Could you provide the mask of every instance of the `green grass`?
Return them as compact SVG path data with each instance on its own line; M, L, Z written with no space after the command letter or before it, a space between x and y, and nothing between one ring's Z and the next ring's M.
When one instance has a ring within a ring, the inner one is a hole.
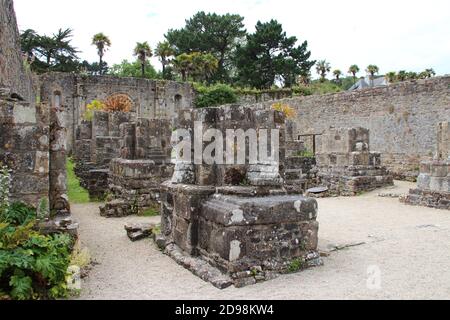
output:
M152 217L159 216L160 214L159 210L155 208L149 208L151 209L147 209L139 213L139 216L148 217Z
M80 204L89 203L90 201L88 192L80 186L80 183L74 172L75 165L72 159L68 158L66 163L67 175L68 195L70 203Z

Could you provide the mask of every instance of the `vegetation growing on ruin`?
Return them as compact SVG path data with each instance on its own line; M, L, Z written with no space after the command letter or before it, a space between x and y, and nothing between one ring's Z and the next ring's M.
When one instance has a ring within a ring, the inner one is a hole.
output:
M314 153L308 150L303 150L296 153L297 158L298 157L307 158L313 158L315 157Z
M80 204L89 203L90 201L88 192L83 188L81 187L79 179L76 176L74 170L75 164L72 158L68 158L66 165L67 173L67 180L68 196L71 203Z
M289 265L288 268L288 272L290 273L294 273L299 271L303 268L304 264L304 260L300 258L295 258L297 259L292 260Z
M280 102L272 105L272 109L279 112L283 113L285 115L286 119L292 119L296 117L296 113L295 109L287 104L285 104Z
M86 110L83 115L83 119L87 121L91 121L93 120L94 112L96 111L100 111L104 110L104 106L105 107L103 102L99 100L93 100L91 103L86 106Z
M227 85L223 84L219 84L212 86L206 86L199 84L195 84L194 87L196 91L196 97L195 104L197 108L212 107L226 104L235 103L238 101L238 97L234 89Z
M130 112L132 109L132 101L127 95L123 94L117 94L107 98L105 101L98 100L94 100L86 106L86 110L82 116L84 121L92 121L94 116L95 111L118 112Z
M19 300L38 299L55 299L67 296L66 276L70 260L71 249L73 245L73 239L67 234L44 235L36 231L36 210L22 203L10 203L4 193L9 185L9 174L3 169L0 175L0 181L2 193L0 209L0 299L15 299Z

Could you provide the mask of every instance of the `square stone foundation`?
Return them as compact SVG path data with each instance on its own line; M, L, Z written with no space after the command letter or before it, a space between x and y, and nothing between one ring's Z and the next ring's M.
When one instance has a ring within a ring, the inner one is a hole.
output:
M328 188L327 195L354 196L360 193L374 190L383 187L393 185L393 178L381 164L381 154L377 152L371 152L369 146L369 130L364 128L343 128L339 129L330 129L326 131L320 139L320 152L316 155L317 167L317 175L322 185Z
M229 194L215 193L217 188L207 186L177 185L165 182L162 200L163 206L162 232L167 243L166 252L181 264L217 287L222 288L232 285L240 287L275 278L281 274L297 271L323 264L317 251L319 226L316 220L318 209L316 200L298 195L289 195L280 190L262 190L256 187L230 187L217 189L219 193L225 190Z
M445 209L450 210L450 160L442 161L435 160L435 161L422 162L420 168L420 174L418 178L416 189L411 189L408 195L399 199L404 203L410 205L414 205L430 207L438 209Z
M139 213L147 209L153 209L158 212L160 208L160 186L163 181L171 176L173 169L165 164L157 164L152 160L139 160L113 159L110 165L108 190L115 200L110 201L100 208L101 215L107 217L121 217Z

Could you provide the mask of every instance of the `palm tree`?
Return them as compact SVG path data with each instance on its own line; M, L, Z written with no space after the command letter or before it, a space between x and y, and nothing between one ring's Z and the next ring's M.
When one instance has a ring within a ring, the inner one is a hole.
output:
M385 79L390 83L394 83L396 81L397 77L397 76L396 72L388 72L387 74L386 72Z
M111 46L111 42L109 38L104 34L103 33L99 33L95 35L94 34L92 41L92 45L96 45L99 57L99 63L100 69L102 69L103 63L103 58L106 50Z
M219 65L219 60L209 53L205 54L197 53L191 53L192 61L193 72L203 80L207 81L210 77L211 78L218 69Z
M340 77L342 74L341 70L337 69L333 71L333 75L335 76L336 82L339 82L340 81Z
M176 70L180 73L182 77L182 81L187 81L188 76L190 71L192 71L193 67L193 62L192 55L191 55L184 53L175 58L173 62L173 64Z
M379 70L378 66L374 65L370 65L366 68L366 72L370 75L371 85L372 87L373 85L374 75L379 72Z
M407 75L407 79L410 80L414 80L418 78L418 74L415 72L408 72Z
M430 69L427 69L424 71L428 79L429 78L430 78L436 75L436 74L433 68L428 68Z
M404 70L402 70L398 72L397 76L397 80L400 81L405 81L407 78L407 72Z
M356 82L356 74L360 71L359 67L355 64L353 65L351 65L348 71L349 74L352 74L354 81L355 84Z
M165 42L159 42L155 50L155 56L159 57L160 60L162 65L162 72L164 78L166 74L166 67L170 62L169 57L173 56L175 53L175 51L168 41L163 41Z
M324 82L327 74L331 69L331 65L325 60L321 60L317 62L316 67L317 72L320 76L321 77L320 81L323 82Z
M148 58L152 57L152 51L148 42L139 43L138 41L134 50L134 55L138 57L138 59L141 63L141 67L142 77L145 77L145 65L147 61Z

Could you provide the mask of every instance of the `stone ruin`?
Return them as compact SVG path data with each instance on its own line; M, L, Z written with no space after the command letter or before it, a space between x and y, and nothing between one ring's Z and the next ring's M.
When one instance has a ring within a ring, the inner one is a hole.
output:
M160 187L163 182L171 177L174 168L171 162L171 148L170 141L172 133L169 120L158 119L139 119L135 122L124 123L120 125L121 139L120 158L113 159L110 163L108 183L108 192L113 198L100 208L101 215L107 217L119 217L141 213L148 209L153 210L157 214L160 210Z
M416 205L450 210L450 122L443 122L438 124L437 129L437 152L434 160L422 162L420 166L420 173L417 180L417 188L410 190L408 195L400 199L403 203L411 205Z
M257 163L248 162L250 151L246 156L247 161L242 165L208 164L195 162L177 159L172 180L163 183L162 206L162 235L165 252L179 263L201 278L219 288L225 288L232 285L240 287L271 279L282 273L293 272L308 267L320 265L321 260L317 250L318 242L318 226L317 218L318 208L316 200L291 193L283 187L282 171L285 154L284 117L281 113L271 110L261 110L236 106L222 107L182 112L179 116L179 127L187 130L188 134L183 137L183 141L188 141L188 149L191 142L198 141L198 133L202 136L211 129L218 129L224 133L229 129L256 129L258 136L262 136L263 129L280 130L279 143L279 159L268 161L261 158L264 151L263 144L259 143L260 153ZM220 161L220 142L217 149L210 152ZM195 121L202 121L202 128L199 132L194 127ZM251 148L247 142L245 150ZM202 146L207 148L207 143L203 142Z
M121 134L120 125L134 121L136 117L134 113L118 112L109 112L95 111L92 121L84 121L77 127L76 132L74 159L76 163L75 172L80 179L81 186L88 190L91 199L103 199L108 191L108 180L110 164L112 160L120 157L121 147L123 138Z
M19 34L12 0L0 0L0 164L5 165L11 170L12 179L11 192L11 200L16 201L21 201L38 209L39 226L44 232L68 231L76 234L77 224L70 219L70 209L66 187L66 136L67 132L61 117L64 111L64 107L59 100L45 98L40 96L34 84L32 73L25 69L23 57L20 52Z
M316 155L317 167L317 176L322 186L327 188L321 189L319 195L330 195L353 196L358 195L359 193L373 190L377 188L393 185L393 177L389 175L385 167L381 165L381 155L377 152L371 152L369 146L369 130L364 128L343 128L339 129L331 128L325 132L320 138L319 151Z

